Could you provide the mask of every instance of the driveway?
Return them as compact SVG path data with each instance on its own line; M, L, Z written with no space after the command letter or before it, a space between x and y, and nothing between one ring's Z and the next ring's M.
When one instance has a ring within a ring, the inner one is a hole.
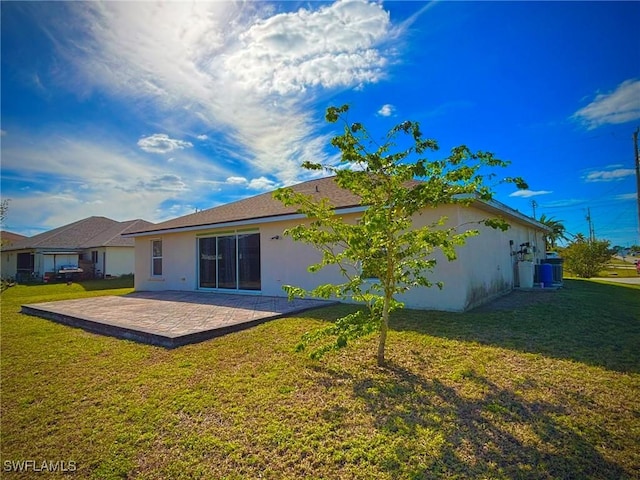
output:
M254 295L245 295L193 292L164 291L160 292L137 292L123 296L107 296L23 305L21 312L101 334L124 338L144 343L171 348L202 341L253 326L283 316L329 305L335 302L311 299L296 299L290 302L285 298Z

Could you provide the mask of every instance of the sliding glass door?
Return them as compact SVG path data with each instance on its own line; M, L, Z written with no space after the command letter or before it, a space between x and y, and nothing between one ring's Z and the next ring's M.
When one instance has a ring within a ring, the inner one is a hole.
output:
M217 254L216 245L216 237L210 238L199 238L199 288L217 288L216 263Z
M218 256L218 284L217 288L226 289L237 289L237 278L236 274L237 268L237 260L236 237L235 235L231 236L222 236L217 238Z
M198 243L199 255L199 288L207 288L231 290L261 290L260 253L260 233L240 233L200 238Z
M239 289L244 290L261 290L260 251L260 235L256 233L251 234L246 234L238 235L238 257Z

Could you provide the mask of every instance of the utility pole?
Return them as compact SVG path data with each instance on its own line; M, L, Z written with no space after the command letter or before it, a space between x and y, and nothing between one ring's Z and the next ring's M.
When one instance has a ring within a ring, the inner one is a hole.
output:
M635 164L637 187L637 198L638 220L638 229L639 241L640 239L640 162L638 146L638 134L640 130L639 126L633 134L634 146Z
M533 211L533 215L534 221L536 218L536 208L538 205L536 201L535 200L531 200L531 204Z
M588 206L587 210L587 214L586 219L588 223L589 231L589 239L592 243L595 239L595 234L594 230L591 216L590 212L590 208Z

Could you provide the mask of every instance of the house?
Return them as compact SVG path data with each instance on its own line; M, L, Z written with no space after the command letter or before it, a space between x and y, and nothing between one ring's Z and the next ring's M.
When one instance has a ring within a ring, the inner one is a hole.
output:
M134 239L122 237L123 233L153 227L152 223L140 219L120 222L104 217L93 216L40 234L17 241L8 247L2 248L1 273L3 278L14 278L19 281L36 280L45 280L67 274L82 274L82 278L106 277L134 273Z
M320 284L342 281L337 269L328 267L316 273L308 273L307 266L320 260L320 253L311 246L294 241L283 234L284 230L307 220L292 207L286 207L268 193L223 205L136 230L130 229L126 236L135 239L135 289L140 291L178 290L260 294L270 296L285 296L282 286L288 284L310 289ZM496 296L510 291L518 283L516 263L524 257L538 263L544 256L544 234L548 229L538 222L496 201L475 200L470 206L448 205L422 211L413 221L416 226L426 225L446 214L451 225L463 225L490 217L502 216L512 225L506 232L480 226L481 234L468 240L467 244L458 250L458 261L449 262L438 254L438 264L430 279L444 282L443 289L418 287L398 298L411 308L463 311L481 304ZM298 191L329 199L343 218L356 220L365 209L358 197L341 188L330 177L305 182L291 187Z

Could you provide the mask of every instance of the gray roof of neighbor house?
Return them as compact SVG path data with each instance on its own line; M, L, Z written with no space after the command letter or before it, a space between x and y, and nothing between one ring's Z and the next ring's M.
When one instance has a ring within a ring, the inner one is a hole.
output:
M131 238L123 237L122 234L152 227L152 223L139 219L120 222L104 217L92 216L19 241L13 243L7 250L40 249L82 249L104 247L133 247L135 241Z
M296 214L298 209L294 206L285 206L279 201L273 198L273 191L262 194L187 215L136 230L130 229L126 235L139 236L185 230L195 230L223 224L273 219L286 215ZM328 198L333 206L337 209L343 209L362 206L361 198L347 190L340 188L335 181L335 177L326 177L300 183L290 187L295 191L312 195L317 198ZM544 225L499 202L492 200L488 202L477 200L473 203L479 207L496 214L501 214L512 217L531 224L544 230L548 229Z
M8 231L4 231L0 230L0 240L3 246L9 246L16 242L27 238L26 236Z

